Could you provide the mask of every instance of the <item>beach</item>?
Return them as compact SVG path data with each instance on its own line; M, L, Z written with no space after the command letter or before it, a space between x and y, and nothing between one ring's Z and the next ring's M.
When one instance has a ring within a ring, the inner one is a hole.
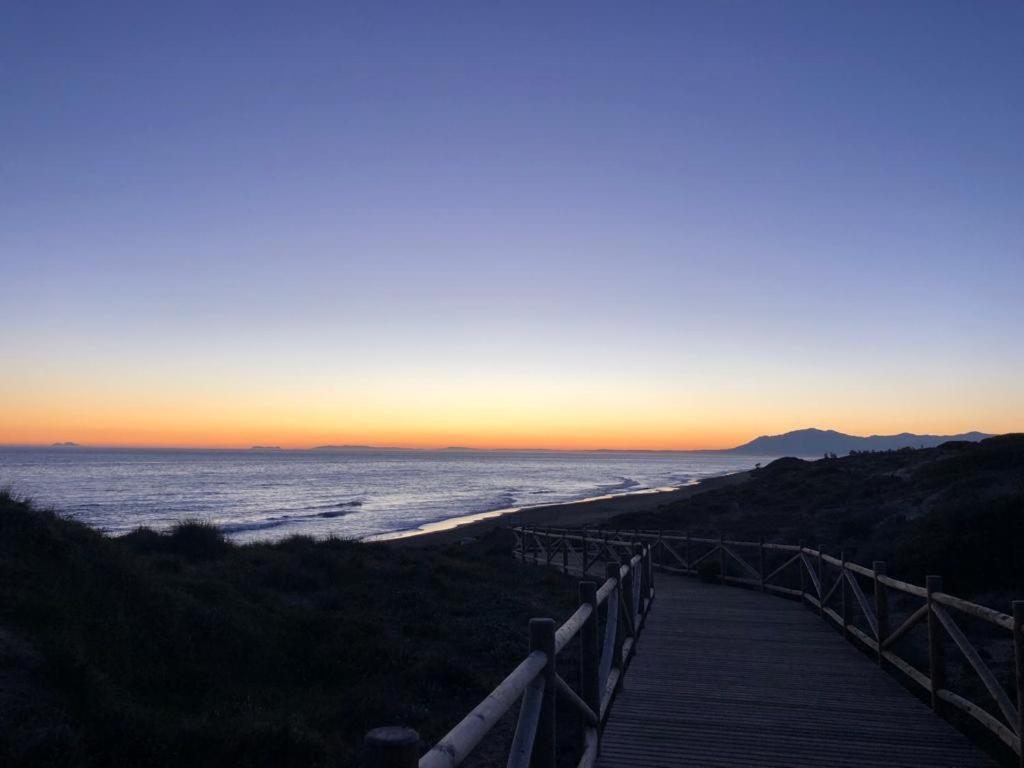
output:
M705 479L696 483L678 488L623 494L579 501L521 508L513 511L494 512L452 519L392 538L380 540L388 545L417 547L443 545L481 538L494 529L516 524L550 527L577 527L587 525L595 526L621 514L653 511L664 505L685 499L707 491L738 484L750 479L750 471L743 471Z

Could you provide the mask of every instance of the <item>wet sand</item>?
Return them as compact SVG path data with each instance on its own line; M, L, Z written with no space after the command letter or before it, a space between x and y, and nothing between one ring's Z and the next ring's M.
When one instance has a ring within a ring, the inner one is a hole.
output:
M743 482L749 478L750 472L740 472L707 479L695 484L676 489L620 495L582 501L523 508L514 512L498 513L484 519L470 520L451 528L452 521L445 521L439 525L450 526L439 530L427 530L400 538L384 540L383 543L401 546L421 546L453 543L468 539L477 539L496 528L508 526L511 521L518 524L558 527L573 527L585 525L596 525L620 514L653 510L663 505L684 499L702 492Z

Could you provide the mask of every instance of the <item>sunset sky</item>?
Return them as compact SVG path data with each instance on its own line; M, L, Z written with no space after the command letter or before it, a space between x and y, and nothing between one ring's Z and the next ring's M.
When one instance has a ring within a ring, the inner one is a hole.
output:
M0 443L221 446L363 443L411 446L725 448L762 434L814 426L856 433L1024 431L1024 3L992 2L366 3L15 3L5 4L0 27Z

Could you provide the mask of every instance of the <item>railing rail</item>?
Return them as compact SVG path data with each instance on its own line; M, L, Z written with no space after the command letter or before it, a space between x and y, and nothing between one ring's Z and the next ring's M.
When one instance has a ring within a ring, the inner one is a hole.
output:
M579 608L558 628L550 618L532 618L529 628L529 654L496 688L422 757L417 757L419 738L415 731L400 727L377 728L366 735L363 763L371 768L455 768L461 764L518 700L521 706L506 765L554 768L558 741L555 700L562 697L579 715L583 724L583 743L578 768L590 768L596 761L601 730L633 655L655 593L653 580L652 545L640 542L614 544L604 549L606 557L582 555L583 567L578 569L571 563L580 556L568 535L558 538L558 546L544 546L544 534L516 528L514 554L523 561L559 566L567 573L578 570L585 577L579 584ZM558 655L577 637L580 641L580 689L577 693L557 671ZM605 562L604 580L600 584L586 577L599 562ZM604 627L600 622L604 606Z
M515 527L517 556L524 561L552 563L557 553L564 553L561 564L566 573L575 568L573 552L579 562L577 569L585 576L596 561L642 545L651 548L650 567L664 572L717 579L722 584L744 586L802 601L840 629L846 639L871 651L883 669L899 672L929 695L932 708L941 716L955 710L970 717L1014 752L1020 766L1024 767L1024 601L1013 601L1010 615L943 592L940 576L929 576L924 587L895 579L887 574L885 561L875 561L870 568L804 545L690 536L687 532L639 530L543 529ZM1013 679L1015 690L1009 694L955 618L956 613L965 615L1008 633L1013 647ZM947 682L947 639L958 649L995 706L995 712L949 689ZM917 668L909 659L897 653L896 644L922 623L927 631L927 671ZM904 595L903 601L923 600L894 628L890 628L892 592ZM867 631L856 625L859 614ZM867 592L861 583L871 584Z

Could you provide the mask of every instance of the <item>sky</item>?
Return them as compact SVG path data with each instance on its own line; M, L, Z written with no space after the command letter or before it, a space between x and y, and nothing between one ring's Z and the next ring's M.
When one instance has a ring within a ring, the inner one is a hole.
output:
M1017 2L732 2L622 3L56 2L12 0L0 17L0 442L248 447L360 443L413 447L726 448L760 435L813 426L855 433L1024 431L1024 4Z

